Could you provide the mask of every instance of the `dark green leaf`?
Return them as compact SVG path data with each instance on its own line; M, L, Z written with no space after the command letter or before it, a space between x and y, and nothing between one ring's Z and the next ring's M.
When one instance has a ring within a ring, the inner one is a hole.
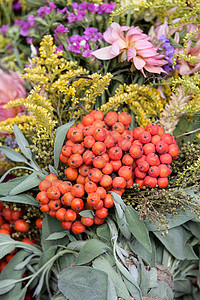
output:
M94 212L91 210L84 210L80 212L79 215L81 215L83 217L94 219Z
M119 275L110 264L104 257L100 256L93 261L93 267L103 271L107 273L109 278L111 279L115 287L117 294L118 297L121 297L126 300L130 300L130 296L125 284L124 283Z
M25 191L27 191L37 186L38 186L41 181L41 180L45 178L45 175L43 174L39 171L35 171L30 175L23 181L20 183L9 192L10 195L15 195L21 193Z
M14 132L16 139L17 142L23 154L30 160L32 160L32 154L30 149L30 145L29 144L25 137L21 131L16 124L15 126L14 124Z
M39 205L37 201L34 197L29 194L27 194L23 193L25 194L12 195L12 196L10 195L3 197L0 196L0 201L12 202L26 204L37 206L39 206Z
M94 268L83 266L77 266L65 269L59 274L58 283L58 288L68 299L73 300L81 299L82 300L103 300L107 299L107 295L108 277L106 273L102 271L93 269Z
M6 157L12 161L17 162L22 162L26 163L28 162L26 158L22 155L14 150L6 146L0 146L0 152L3 152L6 156Z
M59 158L62 146L65 139L67 133L69 129L74 123L73 121L71 122L61 126L56 129L56 134L54 146L54 166L57 170L59 163Z
M145 225L144 221L140 220L136 212L131 206L127 206L125 212L125 214L129 229L136 239L150 252L152 251L151 242L149 237L149 233Z
M69 234L67 231L63 231L59 232L55 232L49 235L46 239L47 241L52 240L62 239L64 237Z
M100 255L109 250L109 248L107 245L100 241L96 239L92 239L88 241L87 242L84 246L83 246L78 255L76 261L76 265L82 265L88 263Z
M187 128L186 132L190 132L195 130L199 128L200 131L200 116L198 115L194 115L191 119ZM193 140L197 134L197 132L193 132L195 133L192 133L186 136L184 136L184 140L185 142Z

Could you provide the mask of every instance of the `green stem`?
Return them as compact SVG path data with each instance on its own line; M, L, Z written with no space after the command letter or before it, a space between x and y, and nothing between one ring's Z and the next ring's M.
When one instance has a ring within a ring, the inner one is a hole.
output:
M98 239L98 236L92 231L86 229L85 232L86 234L94 238Z
M19 52L16 46L14 46L14 50L13 51L18 64L21 69L23 69L24 68L20 58Z
M66 250L61 251L58 253L48 261L33 275L31 275L32 277L29 282L24 286L27 287L31 284L31 283L39 274L40 273L49 265L54 262L57 258L65 254L66 253L72 253L76 255L79 254L75 251L66 249ZM26 280L26 278L23 279Z

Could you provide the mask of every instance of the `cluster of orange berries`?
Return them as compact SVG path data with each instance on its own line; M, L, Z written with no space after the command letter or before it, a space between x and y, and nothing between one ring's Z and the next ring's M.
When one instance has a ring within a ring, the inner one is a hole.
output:
M37 196L41 211L48 213L62 222L63 228L70 229L76 234L84 232L86 226L99 225L103 223L108 214L108 210L114 206L113 196L108 191L112 191L122 195L124 191L136 183L141 187L145 185L151 188L157 185L161 188L166 187L168 183L167 177L171 174L171 170L170 163L179 155L179 150L174 138L170 135L165 133L162 127L154 123L148 124L145 128L137 127L133 131L127 130L132 119L130 114L126 112L119 113L113 112L108 112L105 117L101 111L94 111L83 117L81 123L76 126L69 129L66 136L67 140L60 153L60 160L67 166L65 173L67 181L61 181L53 174L47 175L45 179L40 183L39 187L40 191ZM79 213L84 210L89 210L93 211L93 218L84 217Z

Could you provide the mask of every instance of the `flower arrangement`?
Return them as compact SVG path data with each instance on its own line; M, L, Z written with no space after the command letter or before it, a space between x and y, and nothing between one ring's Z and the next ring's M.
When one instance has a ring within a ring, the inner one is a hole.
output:
M200 12L199 3L193 0L113 1L94 0L87 2L78 1L8 0L0 2L0 170L0 294L2 298L19 300L30 299L76 300L92 299L103 300L198 299L200 295L199 254L200 205L199 201L200 163L199 115L200 91L199 63L200 51L199 41L200 29L199 16Z

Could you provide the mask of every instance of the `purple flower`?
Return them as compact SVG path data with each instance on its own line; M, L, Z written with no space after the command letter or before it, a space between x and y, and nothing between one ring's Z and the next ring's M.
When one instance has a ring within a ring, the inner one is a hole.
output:
M61 51L65 50L64 49L64 45L62 43L57 47L56 48L56 52Z
M82 54L83 57L88 57L93 55L90 54L94 51L92 50L85 50Z
M76 54L82 53L81 52L79 44L73 44L69 46L68 46L67 50L75 53Z
M69 12L67 8L65 6L65 8L61 10L59 9L57 9L57 13L66 14L70 13Z
M14 49L13 48L11 44L7 44L6 48L12 52L13 52Z
M26 40L28 44L34 43L33 42L33 38L31 37L27 37Z
M58 7L52 2L51 3L50 1L49 6L46 6L39 8L37 12L39 17L43 18L45 14L46 15L49 15L52 10Z
M13 10L18 11L21 9L21 4L18 0L14 0L13 4L12 7L13 5Z
M3 36L4 35L6 34L6 31L9 27L9 25L2 25L0 29L0 30Z
M69 42L74 43L80 43L82 39L83 38L79 35L73 35L69 38Z
M30 26L29 26L28 22L27 22L23 20L16 20L14 24L15 27L15 25L20 27L20 34L25 37L28 35Z
M35 19L34 15L29 15L27 19L27 21L30 27L34 25L35 21Z
M55 29L55 33L64 33L69 32L68 28L64 27L64 25L60 25L56 27L58 28Z
M79 4L79 10L86 10L88 5L88 3L86 2L82 2L84 3Z
M78 11L76 19L78 21L82 21L84 16L85 16L85 12L83 11Z
M173 58L175 51L174 47L170 44L169 40L165 35L161 35L159 39L162 43L162 46L165 50L165 58L168 62L169 63L162 68L167 72L171 71L172 69Z
M68 16L68 22L71 23L75 21L76 21L76 17L74 13L70 13Z
M52 10L58 7L52 2L50 2L49 5L50 10Z
M73 1L72 6L73 10L78 10L79 6L78 3L74 2Z
M99 5L91 3L89 3L88 6L88 10L92 12L92 13L96 13L98 11Z

